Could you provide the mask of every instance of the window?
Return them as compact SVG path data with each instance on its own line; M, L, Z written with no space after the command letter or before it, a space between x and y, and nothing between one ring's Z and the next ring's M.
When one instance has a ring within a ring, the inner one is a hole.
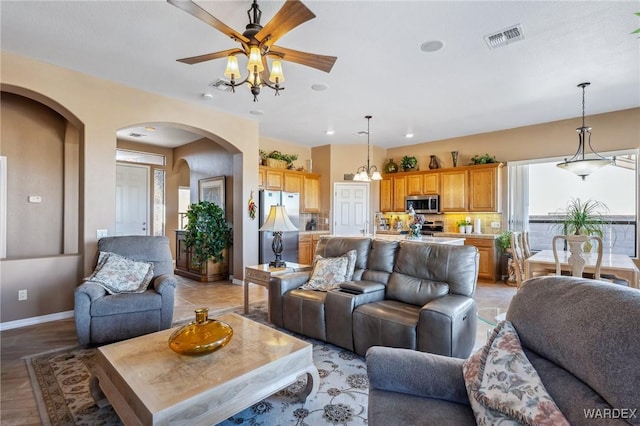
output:
M556 213L563 210L571 198L579 198L583 201L591 199L604 203L609 208L608 217L610 224L604 231L603 240L604 249L634 257L637 252L637 187L638 176L637 171L638 151L634 150L605 154L609 157L616 156L616 164L598 170L584 180L555 166L562 159L547 159L534 161L513 163L509 165L510 219L510 227L515 230L526 229L530 231L532 250L551 249L551 237L559 232L555 226L559 220Z

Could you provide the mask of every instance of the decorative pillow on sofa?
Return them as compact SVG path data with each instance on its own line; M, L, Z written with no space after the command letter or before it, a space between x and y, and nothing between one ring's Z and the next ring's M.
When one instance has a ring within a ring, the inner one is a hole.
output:
M96 268L92 274L83 281L91 281L103 287L109 294L126 293L142 293L146 290L153 277L153 263L136 261L126 258L114 253L106 252L100 252Z
M568 422L546 390L538 374L523 352L516 330L510 322L504 320L496 326L486 344L464 362L463 367L464 378L470 403L478 425L548 425L569 426Z
M308 282L301 286L302 289L313 290L328 291L339 287L339 284L346 281L346 276L349 262L348 258L344 256L333 258L324 258L317 256L314 262L313 270L310 278Z

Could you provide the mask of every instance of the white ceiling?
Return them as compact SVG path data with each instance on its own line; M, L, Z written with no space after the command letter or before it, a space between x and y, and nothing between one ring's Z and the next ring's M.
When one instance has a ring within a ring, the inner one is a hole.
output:
M581 115L581 92L575 85L586 80L592 83L586 94L587 115L640 106L640 38L631 34L640 24L634 13L640 11L639 1L491 1L303 1L317 16L296 28L277 41L278 46L339 57L330 74L284 61L285 89L278 98L266 87L255 104L247 88L239 88L233 95L208 86L223 75L226 60L220 59L196 65L179 64L176 59L234 48L236 43L209 26L164 1L0 1L2 50L30 57L137 88L239 115L260 122L260 135L309 146L366 142L354 134L367 128L364 116L371 113L371 143L383 147L394 147L575 117ZM248 1L195 1L214 16L241 33L247 22ZM482 37L519 23L524 31L524 40L491 51ZM167 139L160 124L143 142L175 147L190 139ZM260 0L263 25L267 23L284 2ZM442 40L445 48L435 53L424 53L419 49L423 41ZM310 89L314 83L328 84L329 90L320 92ZM206 101L201 94L212 93L212 99ZM262 110L263 115L251 115L251 110ZM403 136L408 132L416 134L412 140ZM335 130L333 137L325 134L327 129Z

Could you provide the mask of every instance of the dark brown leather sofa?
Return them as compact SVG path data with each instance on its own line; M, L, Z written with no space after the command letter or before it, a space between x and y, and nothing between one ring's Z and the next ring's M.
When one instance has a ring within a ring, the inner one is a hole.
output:
M325 257L337 257L354 248L357 252L356 264L353 280L340 284L340 288L328 292L300 289L301 285L308 281L311 272L297 272L272 277L269 292L269 306L271 321L276 325L300 334L328 342L363 355L371 345L404 348L466 359L474 346L477 308L473 298L477 282L478 264L478 252L474 246L456 246L405 241L392 241L362 237L323 237L318 242L316 254Z

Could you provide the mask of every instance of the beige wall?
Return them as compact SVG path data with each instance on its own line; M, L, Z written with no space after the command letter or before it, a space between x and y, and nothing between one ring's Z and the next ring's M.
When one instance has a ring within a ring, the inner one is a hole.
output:
M387 150L387 158L393 158L397 164L404 155L415 155L418 159L420 170L427 170L431 155L437 155L442 162L443 167L452 167L451 151L459 151L458 165L467 165L472 156L488 153L503 162L553 157L571 157L577 149L577 135L575 128L581 126L581 118L571 119L505 130L400 147ZM597 152L640 148L640 108L626 110L586 117L586 123L592 127L592 143Z
M91 271L97 246L96 229L107 229L111 235L115 230L115 161L104 161L114 158L116 146L116 130L129 126L168 122L214 141L234 154L234 203L249 199L250 190L257 190L256 153L258 149L258 127L257 123L207 108L163 97L2 51L1 56L0 82L2 90L32 98L51 107L80 129L81 137L80 239L79 252L83 255L79 274L86 275ZM258 226L238 209L234 214L234 271L242 271L244 265L257 263L257 248L255 242ZM33 268L32 261L24 260L2 264L2 299L17 300L12 287L6 284L17 277L28 276L34 281L52 281L51 274L34 275L31 271L47 268ZM44 312L45 308L33 310L31 299L21 304L25 313L21 318L33 316L33 312ZM68 310L69 303L60 306L48 305L55 312ZM69 291L65 295L67 301L73 301L73 294ZM5 294L5 288L11 288L11 293ZM1 320L6 322L4 309Z

